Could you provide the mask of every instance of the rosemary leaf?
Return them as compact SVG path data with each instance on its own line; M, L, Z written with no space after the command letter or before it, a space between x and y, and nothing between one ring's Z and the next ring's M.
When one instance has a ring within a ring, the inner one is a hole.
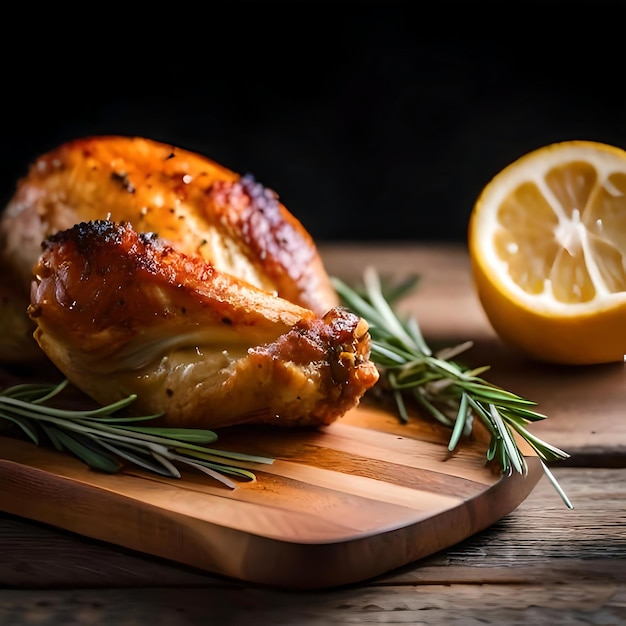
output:
M117 442L115 446L101 439L102 440L97 440L100 446L104 447L115 455L151 472L166 476L177 478L181 477L180 473L169 461L165 460L154 452L147 457L145 450L140 447L124 442ZM153 463L151 459L155 459L158 463Z
M537 412L517 405L514 412L507 407L501 407L501 413L509 419L513 419L522 422L530 422L539 421L546 419L546 415Z
M460 402L457 416L449 443L448 448L451 452L455 449L465 429L465 427L468 417L468 398L466 393L463 393Z
M557 492L568 507L568 508L572 509L574 508L572 504L562 488L552 473L547 465L542 461L541 461L544 472Z
M486 384L484 381L471 382L472 381L462 384L465 390L473 392L474 396L490 402L497 402L498 405L509 404L516 406L523 405L534 405L537 403L525 399L515 394L491 385Z
M212 468L222 474L228 474L245 478L251 482L256 482L256 476L250 471L240 467L229 466L218 462L213 462L206 460L200 460L197 458L189 459L184 455L180 457L183 461L191 461L196 464L201 465L208 468ZM179 458L178 455L174 458Z
M181 478L181 475L179 471L172 462L171 462L166 454L160 454L157 450L152 449L151 451L152 457L156 459L160 464L168 470L170 475L175 478ZM231 486L234 488L234 485L228 485Z
M225 471L219 472L211 468L209 464L189 459L181 455L175 455L176 460L180 462L188 465L204 473L221 482L228 487L235 488L235 483L223 475Z
M526 464L508 428L494 405L490 403L489 408L489 413L503 443L509 463L511 463L518 473L522 474L526 474Z
M425 354L430 354L430 350L426 345L416 324L412 325L417 337L417 341L407 332L406 328L398 318L388 302L383 295L379 279L377 274L374 268L370 267L365 269L364 279L367 295L375 311L378 312L381 325L404 345L411 349L418 349Z
M149 427L135 427L126 425L122 428L126 431L152 436L159 440L170 440L175 439L180 442L208 444L209 443L214 443L218 438L217 434L213 431L202 429L169 428Z
M394 389L394 398L398 411L400 419L403 423L407 423L409 420L408 412L405 405L404 398L402 394L399 389Z
M420 392L417 388L412 391L414 391L414 396L418 401L421 404L430 412L433 417L446 426L452 427L454 423L450 418L437 408L435 404L430 402L427 398L425 393Z
M37 403L43 403L60 393L69 384L66 378L56 386L45 383L26 383L14 385L4 390L0 395L0 397L11 397L19 399L23 399L28 402Z
M40 426L42 430L46 435L56 450L60 452L64 452L64 448L60 440L56 435L56 432L53 426L42 422Z
M530 443L541 458L546 461L552 461L560 459L562 452L554 446L540 439L524 428L517 418L507 418L507 422L528 442Z
M228 458L242 463L265 464L273 464L273 459L261 456L239 453L231 451L224 451L212 448L190 447L183 448L178 446L173 446L173 449L183 453L187 456L192 456L197 459L201 459L223 463L223 458Z
M0 418L5 419L15 424L20 427L23 432L37 445L39 445L39 438L37 433L28 420L24 419L20 416L16 415L10 415L0 411Z
M91 467L107 473L115 473L121 469L121 464L111 455L107 454L88 445L81 438L80 434L70 433L60 429L55 429L55 438L60 444Z

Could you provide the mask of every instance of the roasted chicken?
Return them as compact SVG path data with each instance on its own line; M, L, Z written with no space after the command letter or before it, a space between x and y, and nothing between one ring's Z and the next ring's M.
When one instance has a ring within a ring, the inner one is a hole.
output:
M328 424L358 404L364 393L378 381L378 371L369 358L370 341L366 321L338 306L321 315L220 270L200 257L184 254L153 234L139 234L130 224L103 220L81 223L47 238L36 266L28 313L36 325L35 338L43 351L74 385L100 403L109 403L135 393L138 397L133 409L149 414L162 412L165 425L214 427L253 422L286 426Z
M321 315L339 303L311 236L275 195L248 176L241 176L201 155L169 145L138 137L100 136L71 140L37 159L18 183L16 191L0 217L0 319L10 320L11 339L0 344L0 362L26 361L41 354L32 340L32 329L25 314L34 265L41 251L41 242L51 235L82 222L107 219L118 222L129 222L137 231L155 233L175 249L189 256L198 256L211 263L218 272L229 274Z

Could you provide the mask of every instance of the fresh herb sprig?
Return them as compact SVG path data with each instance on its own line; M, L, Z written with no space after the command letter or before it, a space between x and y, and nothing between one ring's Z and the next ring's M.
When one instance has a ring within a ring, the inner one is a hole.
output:
M135 395L105 406L89 410L80 410L50 407L47 403L67 387L69 381L65 380L56 385L44 384L20 384L9 387L0 393L0 418L18 427L36 445L43 443L39 435L44 434L56 449L76 456L92 468L109 473L121 471L125 461L157 474L175 478L182 477L176 464L184 464L204 473L232 489L237 486L226 474L253 481L256 476L244 466L250 463L271 464L273 459L204 447L218 440L217 434L211 430L140 426L134 424L154 419L159 416L121 416L115 414L127 407L136 399Z
M523 438L537 454L547 476L567 506L574 508L546 464L550 461L569 458L567 453L533 435L526 427L529 423L544 420L546 416L533 410L535 403L486 381L480 376L490 368L486 366L472 370L453 360L473 344L469 342L434 353L424 339L415 316L401 317L394 308L394 303L416 286L418 277L412 277L395 285L383 285L376 271L370 267L365 269L362 289L350 287L334 276L333 285L346 306L369 323L371 338L371 358L377 365L383 378L394 397L400 419L405 422L409 419L405 399L412 398L437 420L452 430L448 446L450 453L455 450L462 437L471 434L474 417L480 419L491 435L486 455L487 461L499 464L503 473L527 473L527 463L515 440L514 432Z

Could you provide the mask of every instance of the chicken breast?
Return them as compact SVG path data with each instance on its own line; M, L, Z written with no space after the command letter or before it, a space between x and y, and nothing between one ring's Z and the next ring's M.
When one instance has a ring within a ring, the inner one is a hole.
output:
M186 256L152 234L138 234L130 224L105 220L82 223L48 238L36 266L28 313L36 325L35 338L43 351L74 385L103 405L136 393L138 398L132 409L149 414L162 412L165 425L214 428L243 423L268 423L287 426L329 424L357 405L364 393L378 381L378 371L369 358L370 340L366 321L338 306L321 315L221 271L199 257Z
M311 236L271 190L265 188L249 176L242 176L199 154L170 145L139 137L97 136L70 141L39 157L21 180L0 218L0 291L9 295L0 301L0 318L25 317L33 267L40 253L42 240L77 223L106 219L131 223L137 231L155 233L168 244L189 256L199 256L210 263L221 273L227 273L321 315L339 303ZM17 332L12 341L0 344L0 361L29 360L32 352L31 327L26 334L19 323L14 323Z

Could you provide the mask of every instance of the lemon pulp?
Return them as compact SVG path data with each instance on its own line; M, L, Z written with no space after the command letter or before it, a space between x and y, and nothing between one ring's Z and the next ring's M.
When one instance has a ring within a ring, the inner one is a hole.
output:
M489 182L477 200L470 218L468 242L474 280L481 303L490 322L501 338L537 359L567 363L592 363L623 360L626 346L626 152L616 147L588 141L570 141L550 145L529 153L500 172Z

